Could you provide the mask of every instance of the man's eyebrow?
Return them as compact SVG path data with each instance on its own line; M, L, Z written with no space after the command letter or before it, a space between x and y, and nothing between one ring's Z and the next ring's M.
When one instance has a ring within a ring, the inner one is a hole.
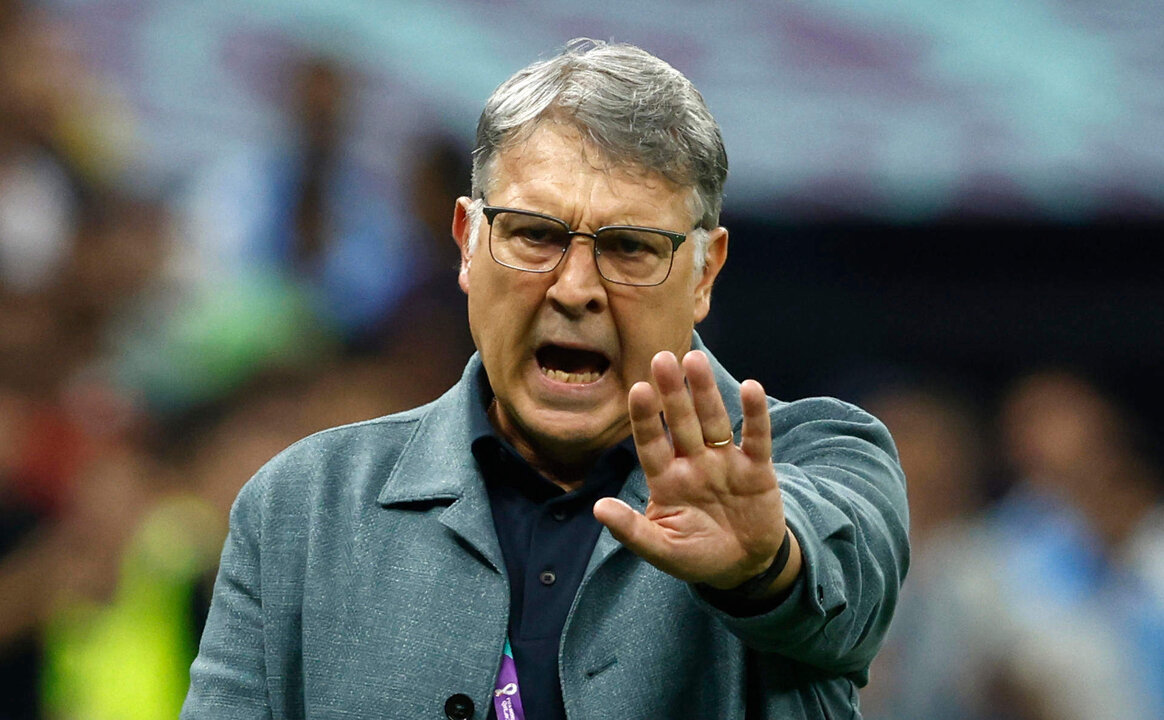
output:
M562 211L564 210L562 197L558 193L543 187L524 187L520 201L500 201L495 195L491 197L489 193L485 193L483 197L485 204L497 207L504 207L537 213L561 220L573 229L578 229L575 219L566 216ZM671 228L663 218L656 217L652 219L634 219L636 212L643 207L643 203L625 201L612 208L609 213L599 217L592 229L611 226L630 226L684 233L700 226L698 217L691 227ZM581 206L585 211L592 207L588 204ZM654 211L661 210L652 204L650 209ZM686 222L680 221L677 225L684 226Z

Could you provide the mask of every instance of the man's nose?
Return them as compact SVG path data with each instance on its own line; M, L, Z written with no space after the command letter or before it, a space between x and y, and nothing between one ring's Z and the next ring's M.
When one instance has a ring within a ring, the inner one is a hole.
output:
M556 275L554 282L547 291L547 297L557 306L567 313L576 315L587 311L594 312L602 310L606 304L606 290L597 267L592 238L575 236L559 266L555 271Z

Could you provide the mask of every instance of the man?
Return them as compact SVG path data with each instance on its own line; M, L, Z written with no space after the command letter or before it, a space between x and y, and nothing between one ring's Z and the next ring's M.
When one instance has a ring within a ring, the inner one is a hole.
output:
M736 383L703 347L692 327L709 312L712 285L727 256L728 232L717 224L727 164L718 127L690 82L667 64L634 47L575 41L561 55L522 70L493 92L479 122L472 197L458 200L452 220L477 354L449 394L417 410L316 434L278 456L247 485L235 503L215 596L183 717L616 718L858 718L856 693L889 622L908 559L905 487L891 440L881 423L856 408L828 398L785 403L769 399L756 381Z

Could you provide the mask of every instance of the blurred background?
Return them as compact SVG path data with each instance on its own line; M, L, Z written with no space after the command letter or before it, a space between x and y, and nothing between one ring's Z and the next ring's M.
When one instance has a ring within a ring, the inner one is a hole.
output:
M182 700L234 493L268 457L313 430L413 407L450 387L471 351L449 229L454 198L466 192L475 121L486 96L512 72L579 35L635 43L671 62L699 87L722 126L731 162L724 216L733 245L703 337L736 375L755 377L782 400L827 393L866 405L894 431L910 483L914 561L891 636L861 697L865 716L879 720L1164 718L1164 526L1160 406L1164 398L1164 268L1155 255L1164 222L1164 9L1149 0L787 3L600 2L313 0L0 0L0 718L173 718Z

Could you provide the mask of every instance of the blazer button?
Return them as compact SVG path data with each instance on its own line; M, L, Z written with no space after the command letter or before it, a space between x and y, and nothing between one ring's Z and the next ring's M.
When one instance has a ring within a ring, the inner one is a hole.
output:
M444 710L448 720L468 720L473 716L475 707L471 698L464 694L458 693L449 697L444 704Z

